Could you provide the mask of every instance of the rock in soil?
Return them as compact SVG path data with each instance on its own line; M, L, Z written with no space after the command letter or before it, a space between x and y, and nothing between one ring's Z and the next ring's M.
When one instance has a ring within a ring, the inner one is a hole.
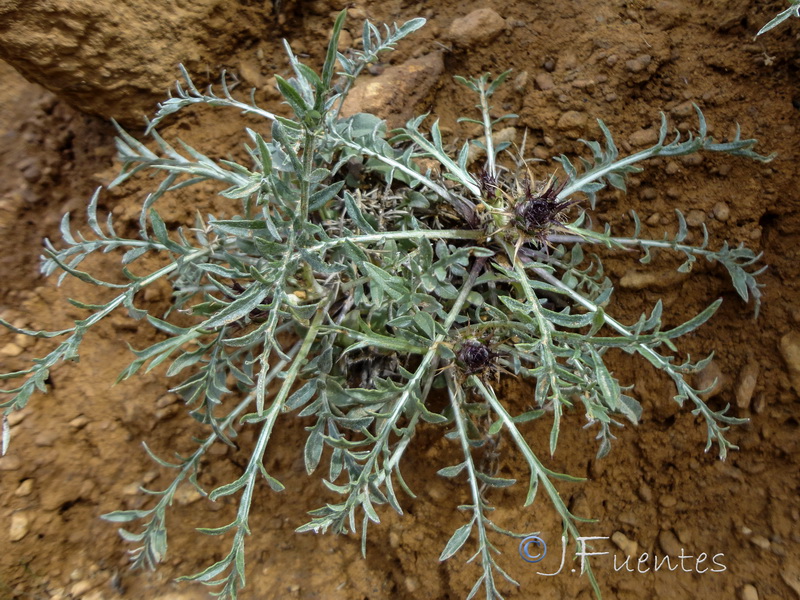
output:
M800 394L800 332L792 331L783 336L780 341L780 350L786 364L792 386L797 393Z
M759 600L758 592L754 586L750 584L746 584L746 585L742 587L740 594L740 600Z
M43 86L82 111L140 126L142 115L151 112L155 105L179 76L177 65L184 62L190 73L206 74L206 66L214 65L213 79L217 79L216 65L224 64L237 45L235 40L248 32L256 39L268 13L245 9L241 4L207 0L172 3L167 11L160 0L132 0L122 3L109 0L75 3L52 0L38 0L29 2L0 2L0 21L3 41L0 45L0 57L30 80ZM220 35L222 30L237 31L238 36Z
M442 54L435 52L406 62L400 65L387 68L382 74L374 78L364 77L354 86L342 108L342 116L348 116L362 112L372 113L386 119L390 128L398 127L405 124L415 113L415 105L428 94L437 81L444 68Z
M740 373L736 391L736 396L737 406L742 409L749 408L750 404L758 379L760 369L759 364L751 358Z
M11 516L9 531L9 537L10 541L15 542L19 541L25 537L29 531L30 523L29 518L23 513L16 513Z
M474 11L462 18L455 19L448 30L447 37L457 45L463 47L470 47L491 42L506 28L505 20L496 12L490 8L483 8Z
M655 271L640 271L635 269L631 269L623 275L619 282L622 288L637 290L648 289L664 289L673 287L679 284L687 278L688 274L671 271L653 272Z
M660 532L658 538L660 546L665 553L671 557L677 557L680 555L682 548L680 543L675 534L670 530L665 530Z

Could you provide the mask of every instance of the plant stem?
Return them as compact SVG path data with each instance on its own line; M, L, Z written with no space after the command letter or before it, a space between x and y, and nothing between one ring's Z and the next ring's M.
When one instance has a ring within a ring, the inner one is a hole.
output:
M467 432L464 423L464 416L462 411L463 395L463 388L456 385L452 374L448 372L448 389L450 401L464 457L467 464L467 472L470 490L473 501L473 514L472 521L478 525L478 543L481 562L484 572L484 583L487 599L492 598L496 592L492 569L493 560L489 551L490 547L486 530L482 508L483 502L476 474L476 468L473 461Z
M577 543L580 533L573 521L574 517L565 504L558 491L550 480L552 471L544 467L516 426L507 410L497 398L491 388L487 388L478 377L472 376L472 381L497 415L502 419L505 427L509 432L516 445L525 458L531 470L531 476L536 477L546 490L550 499L563 521L564 527ZM597 598L601 598L601 592L588 560L585 563L587 574Z

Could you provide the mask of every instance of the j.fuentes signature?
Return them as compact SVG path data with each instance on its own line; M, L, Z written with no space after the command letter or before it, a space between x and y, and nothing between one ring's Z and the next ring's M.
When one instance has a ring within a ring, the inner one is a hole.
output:
M708 572L719 573L726 571L727 567L722 561L724 553L717 553L710 556L705 551L695 556L687 553L682 547L680 553L676 558L666 555L660 556L656 553L643 552L638 557L627 555L621 561L617 554L613 554L613 567L615 571L625 570L629 572L647 573L651 571L656 572L663 570L674 571L680 568L684 572L704 573ZM519 547L520 556L527 562L535 563L541 561L547 553L547 545L539 536L528 536L521 541ZM612 553L603 551L587 551L586 542L601 540L610 540L608 536L577 537L579 548L575 556L580 558L580 572L584 573L586 557L607 555ZM539 576L554 576L560 574L564 567L566 556L566 538L562 536L561 553L561 561L557 571L551 573L537 572Z

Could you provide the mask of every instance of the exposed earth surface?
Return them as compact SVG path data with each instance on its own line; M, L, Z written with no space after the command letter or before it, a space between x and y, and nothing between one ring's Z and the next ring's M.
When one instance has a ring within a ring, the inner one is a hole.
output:
M546 178L560 168L550 157L586 155L582 139L599 139L602 118L626 154L653 143L661 112L683 133L697 128L693 102L702 108L715 139L731 139L738 122L744 138L758 138L757 151L777 154L769 164L719 154L651 161L629 181L628 193L604 190L595 217L622 232L633 229L629 211L636 210L653 238L677 230L675 208L686 214L696 242L704 223L716 248L725 240L763 252L763 302L759 316L738 297L722 267L699 263L690 275L675 274L677 263L665 254L645 269L634 256L608 255L606 269L616 284L614 316L629 323L662 299L667 325L682 323L719 297L724 300L714 319L678 343L683 356L716 355L698 381L716 385L707 402L750 420L727 436L739 447L723 462L705 449L704 421L676 403L671 382L638 357L619 353L608 361L614 374L644 406L642 423L619 430L610 455L596 461L596 443L577 409L566 417L556 455L547 452L548 423L544 418L524 430L548 468L587 479L559 487L573 514L597 519L582 526L582 535L612 538L595 542L594 569L606 599L800 599L800 437L800 249L798 23L790 21L754 40L754 34L785 5L755 0L510 1L484 2L351 2L341 49L358 42L364 17L389 24L424 15L429 21L365 74L357 105L398 122L428 111L440 119L444 135L459 145L474 132L456 118L473 115L474 100L452 78L514 70L493 101L498 111L519 115L508 123L518 144L525 129L535 177ZM249 1L174 3L162 19L163 3L140 0L119 13L111 0L79 9L68 3L39 0L27 3L0 1L0 106L0 316L20 327L60 328L85 315L66 298L93 299L86 285L45 279L38 271L43 237L58 243L60 216L70 210L77 227L85 226L84 208L96 187L110 183L116 172L113 117L136 136L184 63L199 83L210 83L225 69L268 110L282 112L273 74L290 75L282 38L308 63L318 68L341 0L270 3ZM200 435L161 371L112 385L132 357L121 340L138 349L156 341L159 335L121 314L103 323L82 346L81 361L52 370L49 394L35 395L24 410L11 416L11 445L0 463L0 599L208 598L206 587L173 579L202 570L228 552L227 539L201 536L194 528L229 523L237 506L230 497L211 504L190 487L181 488L169 516L169 554L157 572L129 571L128 545L100 515L153 502L137 488L163 489L171 474L147 458L142 441L163 458L193 449L191 435ZM464 551L442 564L437 560L452 532L465 522L463 483L439 477L435 471L457 461L458 450L434 425L420 430L402 470L417 498L404 497L402 517L384 506L362 559L359 537L294 533L312 510L336 498L302 466L303 421L287 418L277 430L266 459L268 470L287 486L280 495L259 487L251 517L245 598L361 599L465 598L480 571ZM538 565L521 561L514 540L497 539L501 564L521 585L499 584L506 598L593 598L591 588L569 556L559 576L541 576L559 569L561 524L542 493L532 507L523 508L525 489L491 492L495 521L515 531L540 531L551 551ZM241 156L245 126L269 131L264 123L231 109L181 111L160 130L165 139L179 138L214 157ZM148 182L142 179L100 195L100 207L133 233ZM52 345L0 330L1 371L21 369ZM240 476L247 454L223 446L211 452L205 483L217 486ZM172 225L190 224L195 211L227 209L218 196L189 205L167 202L160 213ZM509 380L501 386L504 401L521 408L533 397L530 388ZM525 463L500 445L500 474L524 477ZM117 272L113 255L89 263L95 275ZM156 288L143 300L167 308L168 289ZM653 568L653 555L673 557L674 571Z

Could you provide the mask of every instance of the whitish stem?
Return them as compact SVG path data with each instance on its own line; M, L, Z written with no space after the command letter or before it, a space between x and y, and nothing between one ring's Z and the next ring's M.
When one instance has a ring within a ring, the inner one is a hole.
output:
M519 431L503 404L497 398L492 389L487 387L478 377L472 376L472 381L489 404L492 410L499 416L531 469L531 476L536 478L544 487L551 501L559 514L562 518L565 529L576 541L581 535L573 521L574 517L565 504L558 491L549 479L553 472L544 467L532 450L525 439ZM594 591L598 598L602 597L601 592L588 559L584 563L587 575ZM576 481L581 481L577 478L567 478Z
M481 85L480 90L480 94L481 110L484 128L484 134L487 156L487 169L492 177L496 177L495 155L493 147L492 128L489 111L488 99L486 95L486 91L485 86Z
M555 452L556 445L562 411L561 400L558 381L556 377L556 361L551 351L553 344L551 334L552 324L545 317L541 309L540 302L534 291L530 286L524 266L520 260L514 259L512 249L506 242L502 242L507 254L514 262L514 268L518 275L518 280L522 286L524 293L533 312L537 323L541 340L542 356L544 360L548 376L551 393L554 397L553 407L554 413L554 423L550 439L550 446L551 454Z
M467 465L466 469L468 477L470 490L473 501L473 514L472 521L478 526L479 551L484 574L484 585L487 598L494 598L496 593L492 568L493 560L491 554L482 508L482 500L479 483L476 474L476 468L473 461L467 433L465 426L461 403L463 399L461 388L455 385L452 374L448 374L448 391L460 442L462 447L462 451Z

